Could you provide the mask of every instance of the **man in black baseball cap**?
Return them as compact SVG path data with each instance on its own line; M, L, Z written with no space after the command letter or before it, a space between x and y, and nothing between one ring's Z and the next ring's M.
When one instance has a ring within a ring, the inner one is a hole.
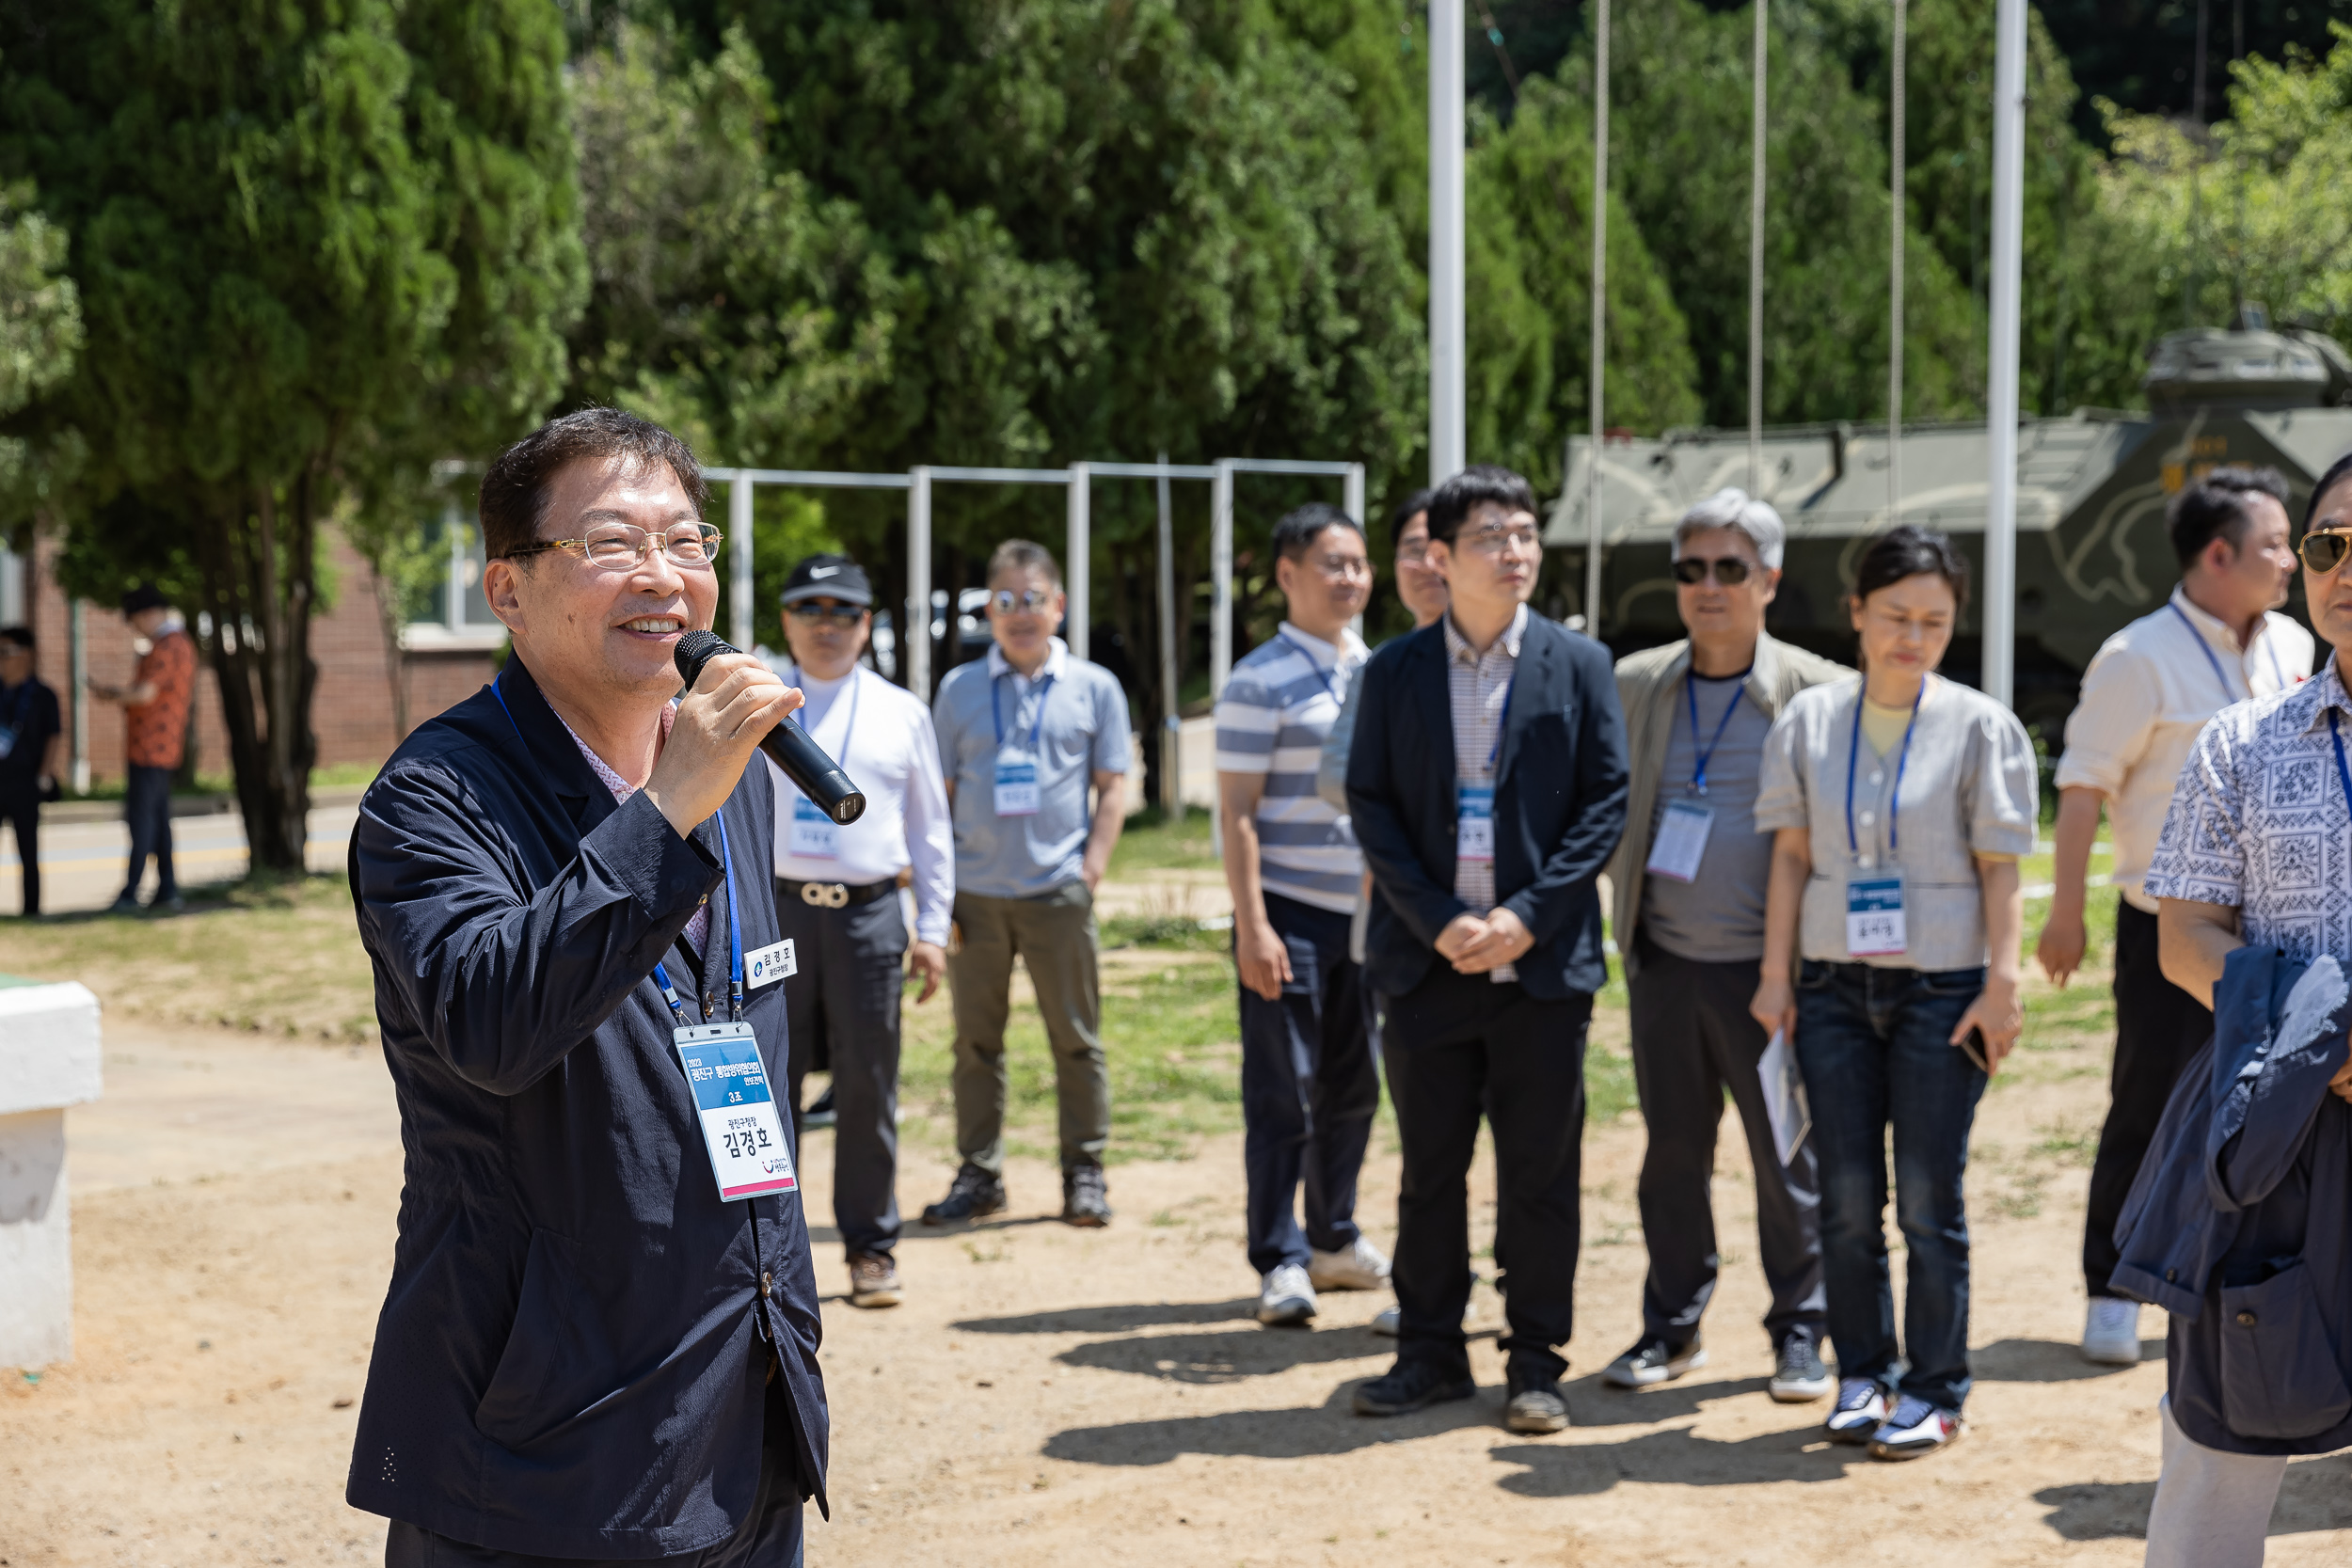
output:
M902 1293L893 1257L901 1224L895 1191L901 966L923 980L917 1002L929 1001L942 983L955 884L952 825L932 716L923 701L860 663L870 637L872 594L866 572L844 555L818 553L795 565L781 596L791 663L786 678L807 695L802 720L811 736L855 780L869 804L856 824L832 822L776 770L775 886L780 933L793 941L796 971L786 982L791 1104L799 1106L805 1074L821 1062L832 1073L834 1112L834 1214L850 1277L850 1302L860 1308L895 1306ZM902 877L913 889L915 908L911 940L899 892Z

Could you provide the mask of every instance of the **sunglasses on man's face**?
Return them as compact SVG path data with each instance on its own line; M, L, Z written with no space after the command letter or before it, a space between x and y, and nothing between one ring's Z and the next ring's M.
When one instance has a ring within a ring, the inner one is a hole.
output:
M1736 586L1747 580L1752 569L1750 563L1740 558L1719 558L1711 561L1689 556L1677 561L1672 564L1672 573L1677 581L1684 585L1698 585L1706 579L1711 570L1715 582L1725 587Z
M1010 590L996 590L990 602L997 612L1003 614L1035 614L1043 612L1050 606L1054 594L1050 591L1031 589L1016 593Z
M855 625L866 612L865 607L842 604L823 605L803 600L789 607L789 612L797 618L812 622L831 622L844 626Z
M2348 552L2352 552L2352 531L2314 531L2306 534L2296 548L2305 566L2316 575L2325 576L2332 573L2343 564Z

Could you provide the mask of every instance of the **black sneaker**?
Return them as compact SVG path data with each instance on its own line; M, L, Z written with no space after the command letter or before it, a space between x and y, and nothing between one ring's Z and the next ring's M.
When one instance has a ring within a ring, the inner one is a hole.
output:
M1622 1388L1641 1388L1676 1379L1707 1363L1707 1354L1698 1337L1681 1345L1653 1337L1645 1338L1611 1363L1602 1375L1608 1383Z
M1437 1403L1467 1400L1475 1396L1475 1385L1467 1373L1451 1370L1424 1361L1407 1361L1400 1358L1390 1373L1361 1386L1353 1395L1353 1408L1359 1416L1388 1417L1412 1413Z
M1569 1412L1557 1379L1539 1373L1514 1370L1508 1374L1508 1396L1503 1422L1508 1430L1520 1433L1548 1434L1565 1430L1570 1423Z
M829 1084L825 1090L801 1114L800 1124L803 1130L824 1130L835 1127L837 1119L834 1103L834 1088Z
M1777 1352L1775 1370L1768 1386L1772 1401L1786 1403L1809 1402L1831 1393L1836 1385L1820 1358L1812 1340L1804 1333L1794 1333L1785 1339Z
M1002 1179L968 1162L961 1167L946 1196L939 1202L926 1207L921 1218L928 1227L972 1220L1002 1212L1008 1207Z
M1098 1228L1105 1227L1114 1213L1106 1198L1106 1184L1103 1169L1098 1165L1085 1164L1069 1168L1064 1174L1064 1207L1060 1217L1065 1223L1078 1227Z

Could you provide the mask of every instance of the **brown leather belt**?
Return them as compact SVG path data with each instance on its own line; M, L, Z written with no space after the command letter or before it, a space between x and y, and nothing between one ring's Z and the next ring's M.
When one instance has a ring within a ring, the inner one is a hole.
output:
M866 904L896 893L898 885L895 879L864 885L839 882L803 881L781 878L776 879L783 896L793 897L812 908L839 909Z

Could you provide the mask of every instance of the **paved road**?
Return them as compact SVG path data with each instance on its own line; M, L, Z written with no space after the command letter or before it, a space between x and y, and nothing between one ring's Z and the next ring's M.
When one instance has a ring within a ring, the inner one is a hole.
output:
M121 892L128 857L128 836L122 822L45 825L40 842L44 911L57 913L103 909ZM234 879L246 872L248 857L241 817L232 814L177 818L174 822L175 869L183 887ZM310 814L307 858L311 870L341 868L357 811L353 805L317 808ZM21 908L21 869L12 834L0 830L0 912L14 913ZM154 875L151 867L141 896L152 895Z

